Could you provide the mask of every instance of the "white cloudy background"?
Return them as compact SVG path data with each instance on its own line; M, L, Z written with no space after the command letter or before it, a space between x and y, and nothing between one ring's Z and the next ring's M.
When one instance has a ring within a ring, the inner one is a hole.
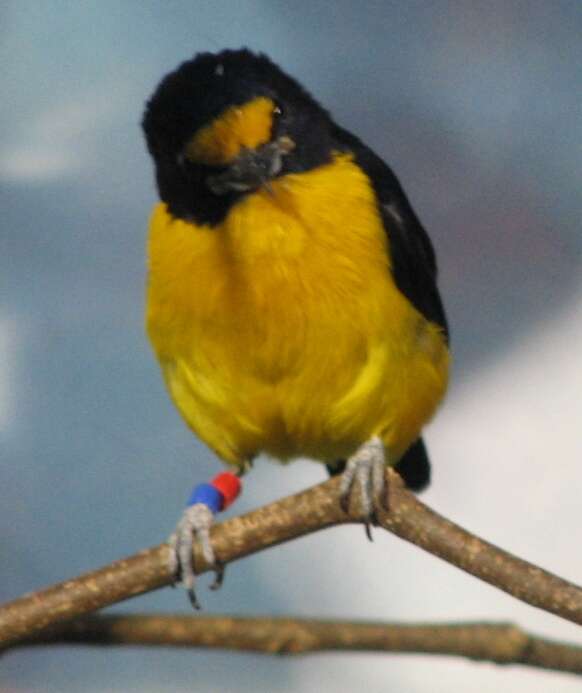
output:
M0 597L6 600L160 542L175 522L190 486L214 473L218 464L188 433L169 403L142 330L145 226L156 191L138 126L144 101L162 75L196 51L244 45L265 51L308 86L344 125L356 131L394 166L434 240L440 259L443 294L450 313L456 362L451 396L427 434L434 463L434 483L424 498L433 508L486 538L573 581L582 582L580 502L582 485L582 264L579 67L582 59L582 7L578 0L465 2L252 2L12 2L0 6L0 189L2 216L0 232ZM400 620L509 620L543 635L582 642L580 629L520 603L391 536L376 532L374 545L366 542L360 528L343 528L292 543L231 567L221 593L200 592L207 611ZM338 691L487 692L500 690L567 693L581 688L575 677L440 658L341 654L282 660L224 653L60 648L12 653L1 661L0 691ZM247 480L239 512L322 480L322 469L303 461L284 469L261 462ZM121 606L133 610L188 611L184 596L166 589Z

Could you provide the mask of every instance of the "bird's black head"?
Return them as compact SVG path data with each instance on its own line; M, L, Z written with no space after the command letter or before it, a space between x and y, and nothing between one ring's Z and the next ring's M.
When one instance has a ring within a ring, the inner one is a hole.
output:
M266 57L244 50L203 53L184 63L163 79L147 105L143 120L143 126L149 150L155 161L159 195L174 216L212 225L220 222L237 200L279 176L311 169L329 161L332 149L332 124L328 115L307 92Z

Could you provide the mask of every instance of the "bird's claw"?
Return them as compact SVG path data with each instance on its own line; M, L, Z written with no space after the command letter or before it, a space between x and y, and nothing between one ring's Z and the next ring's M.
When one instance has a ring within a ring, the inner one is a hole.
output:
M340 492L340 504L344 512L348 512L352 495L356 486L359 488L359 497L362 515L365 522L365 528L368 539L372 540L370 525L377 524L376 510L379 506L387 508L385 476L386 463L384 445L378 437L374 437L361 446L348 460L341 479Z
M210 540L209 530L213 523L214 515L208 506L203 503L196 503L185 510L174 532L168 540L170 550L169 561L169 567L174 579L174 585L179 582L184 586L191 604L197 611L201 608L195 593L195 574L193 560L193 544L197 539L200 543L203 555L206 561L215 570L215 579L210 589L216 590L221 586L224 576L224 566L216 560Z
M224 578L225 570L225 565L215 560L214 565L214 570L215 576L214 581L210 584L210 589L214 591L218 590L222 586Z

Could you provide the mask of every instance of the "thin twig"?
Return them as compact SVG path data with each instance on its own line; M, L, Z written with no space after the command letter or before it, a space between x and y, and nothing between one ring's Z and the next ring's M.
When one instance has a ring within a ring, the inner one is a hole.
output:
M543 639L508 623L477 622L463 623L428 623L412 624L267 617L162 615L158 614L127 615L117 614L85 617L17 646L26 646L74 644L108 646L158 646L222 649L257 653L294 655L330 651L357 652L410 653L457 656L500 664L516 664L582 675L582 647Z
M404 488L398 474L387 469L389 511L379 511L378 523L388 530L487 582L528 603L582 625L582 591L579 587L518 558L476 537L431 510ZM0 648L32 636L47 627L97 610L106 606L169 584L172 580L168 563L168 547L163 544L74 579L25 596L0 607ZM359 509L351 508L349 516L343 512L338 501L339 478L335 478L295 495L215 526L211 535L217 559L225 564L280 543L335 525L361 521ZM194 550L196 573L206 572L209 568L198 546Z

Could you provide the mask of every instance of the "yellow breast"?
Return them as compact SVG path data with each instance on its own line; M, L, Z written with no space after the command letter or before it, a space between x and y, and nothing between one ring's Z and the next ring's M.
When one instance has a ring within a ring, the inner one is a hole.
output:
M391 276L387 239L368 179L347 155L337 155L333 162L307 173L286 176L236 204L218 227L200 226L172 218L162 203L155 208L150 228L147 328L172 398L194 432L229 463L241 464L262 450L283 460L302 455L328 462L346 456L371 436L380 434L395 461L415 438L445 393L449 355L438 327L426 321L397 289Z

